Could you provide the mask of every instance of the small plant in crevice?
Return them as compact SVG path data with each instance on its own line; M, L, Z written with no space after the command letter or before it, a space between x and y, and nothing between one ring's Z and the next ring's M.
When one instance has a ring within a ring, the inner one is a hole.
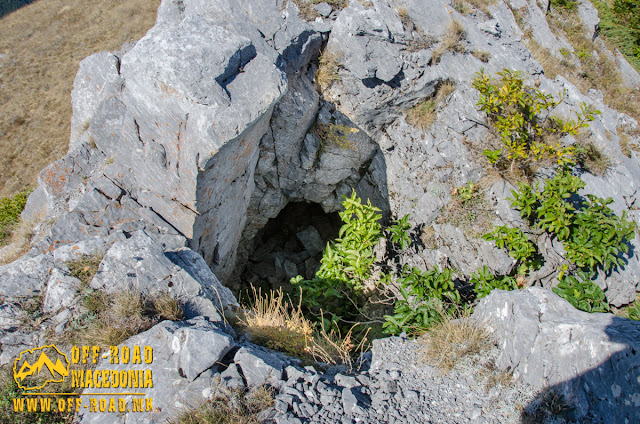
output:
M321 93L322 92L330 88L332 84L341 80L339 73L340 63L342 59L341 55L332 51L326 50L320 55L319 59L318 68L315 74L316 85Z
M588 122L593 121L599 112L582 103L580 112L576 112L576 120L564 121L549 114L563 102L563 95L557 101L553 96L533 87L527 87L523 78L509 69L497 73L500 81L494 81L481 70L472 84L480 94L478 105L481 111L486 113L490 123L499 134L504 150L500 152L488 151L487 157L493 164L499 163L498 157L504 155L510 164L509 170L512 174L516 165L527 175L531 175L530 167L545 160L552 160L561 166L570 166L575 164L575 147L562 145L559 140L563 135L576 135L580 128L588 127Z
M594 175L603 176L611 165L611 160L592 143L581 143L576 150L577 152L577 162L581 167Z
M455 89L455 85L453 82L446 80L437 87L435 94L430 97L425 99L417 104L406 112L406 119L409 124L424 130L428 129L435 121L437 117L436 113L437 109Z
M73 277L77 278L85 285L89 285L99 268L99 266L104 256L105 255L97 253L92 255L84 255L77 259L66 263L66 265L69 270L69 274Z
M344 8L348 5L348 0L291 0L298 8L300 12L301 17L306 20L311 21L320 16L318 12L315 10L314 6L324 2L328 4L335 10L340 10ZM287 2L283 2L283 7L285 6Z
M490 208L480 184L470 181L465 185L452 189L452 198L450 202L444 209L437 219L437 223L444 224L449 224L467 230L472 237L478 237L491 227L491 213Z
M313 127L313 132L320 140L320 150L324 151L327 146L332 146L345 149L354 149L355 145L348 139L347 135L351 133L357 132L360 130L344 125L331 123L327 124L316 122Z
M474 50L470 52L474 57L481 61L481 62L486 63L488 62L491 56L489 52L481 50Z
M587 273L578 270L575 275L569 275L564 277L557 287L553 288L553 292L567 300L575 308L583 311L592 313L599 312L611 312L605 295L602 289L589 279Z

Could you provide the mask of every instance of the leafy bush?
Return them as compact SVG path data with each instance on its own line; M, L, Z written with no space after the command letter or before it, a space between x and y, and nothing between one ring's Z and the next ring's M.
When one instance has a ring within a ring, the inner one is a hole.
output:
M24 209L28 197L31 191L23 191L11 196L0 199L0 245L5 244L11 235L12 230L16 224L20 221L20 214Z
M370 278L372 266L374 262L373 248L382 234L382 228L379 222L382 216L379 209L371 205L369 200L365 206L353 191L348 199L345 195L343 203L344 210L338 214L344 223L340 229L338 238L333 242L327 244L321 260L321 266L312 280L304 280L302 276L292 278L291 283L302 290L302 303L315 317L320 317L321 311L325 311L327 318L323 324L327 328L345 318L351 322L359 316L359 308L366 304L366 296L364 296L365 282Z
M394 224L389 227L391 238L392 243L399 244L402 250L406 249L411 243L411 239L408 232L411 228L411 225L408 221L410 215L406 215Z
M496 277L485 265L475 273L472 273L469 281L473 286L478 299L485 297L494 289L507 290L513 290L519 287L517 281L513 276L500 276Z
M603 290L590 280L587 274L583 272L578 272L576 276L571 275L567 276L559 283L558 287L552 289L553 292L567 300L571 305L580 310L587 312L609 312L610 310Z
M513 191L512 206L519 210L522 217L528 219L531 225L554 235L562 242L567 253L567 259L578 267L590 269L595 272L598 267L607 272L625 263L621 255L629 252L628 241L634 233L635 225L626 219L626 211L619 218L607 205L613 202L611 198L603 199L591 195L581 198L581 204L576 208L570 198L576 197L577 191L585 186L584 182L567 171L557 173L554 178L545 182L544 188L541 192L536 184L535 189L525 184L519 183L519 192Z
M529 240L522 230L516 228L512 228L504 226L494 227L492 232L484 235L482 239L493 241L495 241L497 246L502 249L506 248L510 256L517 260L522 261L526 260L536 253L536 247Z
M478 73L472 85L480 92L479 109L486 112L490 122L496 129L506 150L506 158L511 161L511 172L517 162L524 170L533 162L549 159L553 159L560 165L575 164L575 148L571 146L561 146L558 141L552 143L551 139L567 134L576 135L579 129L587 126L599 112L590 109L583 103L576 120L563 121L549 115L563 100L562 94L558 100L536 88L526 86L524 80L515 72L505 69L498 73L500 81L493 81L482 71ZM499 161L496 152L487 151L492 154L493 163Z
M401 299L397 300L394 310L394 314L385 316L386 321L383 326L387 334L398 334L402 332L412 335L420 334L433 325L441 321L442 317L454 312L460 300L460 295L453 282L451 269L444 269L441 273L437 266L434 270L422 272L418 269L405 267L402 271L402 275L398 280Z

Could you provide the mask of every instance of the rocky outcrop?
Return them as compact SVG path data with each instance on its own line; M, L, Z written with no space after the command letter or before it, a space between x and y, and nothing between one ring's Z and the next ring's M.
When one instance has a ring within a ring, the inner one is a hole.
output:
M495 363L500 369L511 369L514 377L539 388L545 388L561 394L571 410L571 416L581 422L608 422L612 423L635 422L640 420L640 396L640 327L637 322L609 314L591 314L576 310L565 300L548 290L539 288L531 288L521 291L508 292L497 290L481 301L474 311L473 317L484 325L496 338L501 351Z

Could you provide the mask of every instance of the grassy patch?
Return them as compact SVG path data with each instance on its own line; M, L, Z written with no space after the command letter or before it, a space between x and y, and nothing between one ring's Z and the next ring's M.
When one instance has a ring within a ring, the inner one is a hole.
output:
M54 338L57 343L65 344L110 346L119 344L125 340L150 328L161 320L181 320L183 316L182 305L177 299L166 293L161 293L154 295L143 295L138 290L126 289L110 294L92 288L84 281L80 288L81 315L70 323L62 336Z
M455 89L455 84L449 81L446 81L437 88L436 92L433 96L422 101L406 112L406 119L409 124L425 130L429 128L437 118L437 108Z
M431 60L433 64L437 64L445 53L451 51L449 52L465 53L466 49L463 42L465 39L467 34L462 23L454 19L450 21L440 44L433 52Z
M26 190L11 196L0 199L0 246L6 245L9 240L10 240L12 233L19 223L20 221L20 215L26 204L30 191Z
M298 8L300 12L301 17L306 20L315 20L315 18L320 16L318 12L314 8L315 5L325 2L329 4L334 10L341 10L348 5L348 0L291 0ZM366 7L366 5L362 1L361 3Z
M479 355L491 348L494 344L488 333L478 324L466 315L456 319L448 315L444 315L442 320L431 328L420 340L422 347L423 360L435 366L443 372L449 372L460 360L473 355Z
M258 414L274 405L274 395L272 391L264 387L261 387L249 392L234 392L214 399L196 408L192 408L179 414L176 418L170 421L171 424L258 424L263 421L259 418Z
M627 60L640 73L640 3L631 1L619 1L608 2L597 0L593 0L592 3L598 10L598 15L600 19L600 24L601 34L614 43L616 47L620 50Z
M37 176L41 169L54 160L64 155L68 148L72 108L69 96L80 61L90 54L106 50L112 51L120 48L123 43L141 38L155 21L159 0L120 0L107 2L96 0L48 0L35 2L0 19L0 52L5 55L0 61L1 68L0 83L3 87L0 93L0 196L6 196L17 192L26 185L35 185Z
M591 89L597 89L602 91L605 103L615 109L631 116L636 120L640 120L640 90L627 88L623 83L623 79L614 62L609 59L608 52L594 43L586 33L576 11L569 7L555 7L547 16L550 28L555 32L563 35L574 48L575 53L566 52L562 58L556 57L532 39L530 31L525 30L525 42L536 59L542 65L546 75L550 78L554 78L559 74L565 77L580 89L583 93ZM521 12L514 10L514 15L521 28L524 21Z
M52 408L52 412L28 412L25 407L24 412L14 412L14 400L26 398L22 394L24 391L19 388L13 377L12 366L6 366L0 369L0 422L4 424L25 424L29 423L46 424L69 424L74 422L74 413L53 411L56 408ZM70 386L71 378L68 378L68 383L49 383L47 389L57 393L72 393ZM55 399L52 399L52 403L55 403Z
M480 186L471 182L465 186L454 188L452 194L452 199L448 206L446 206L437 220L437 223L442 224L447 223L464 230L472 237L480 237L491 228L491 224L492 214L491 209Z

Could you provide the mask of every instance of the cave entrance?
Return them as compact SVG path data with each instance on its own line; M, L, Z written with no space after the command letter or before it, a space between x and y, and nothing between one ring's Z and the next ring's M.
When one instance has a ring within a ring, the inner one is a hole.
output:
M256 235L246 263L240 275L245 290L250 285L264 289L276 289L281 288L286 291L291 290L290 279L300 274L306 279L311 279L319 268L322 254L327 242L337 238L342 223L337 212L331 213L325 213L320 205L315 203L291 202L276 217L269 220L265 226Z

